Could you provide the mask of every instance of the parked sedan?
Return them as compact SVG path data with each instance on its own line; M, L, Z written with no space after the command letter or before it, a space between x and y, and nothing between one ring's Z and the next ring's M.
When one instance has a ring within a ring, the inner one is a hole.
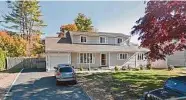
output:
M186 100L186 76L181 76L177 77L169 78L165 83L163 87L163 88L156 89L148 92L145 92L142 98L142 100Z
M65 82L72 81L75 85L77 83L76 78L75 72L72 66L68 64L60 64L56 67L54 67L55 71L56 83L57 86L60 82Z

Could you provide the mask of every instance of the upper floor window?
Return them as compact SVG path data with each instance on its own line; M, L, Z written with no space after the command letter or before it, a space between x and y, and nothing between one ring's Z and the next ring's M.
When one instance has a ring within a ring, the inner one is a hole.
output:
M137 60L144 60L144 54L142 53L138 53L137 58Z
M121 43L122 41L123 43L123 39L121 38L117 38L117 44Z
M106 43L106 37L100 37L100 43Z
M86 37L87 36L80 36L81 43L86 43L87 42Z
M119 56L119 60L122 60L127 59L128 55L127 53L122 53L117 56Z

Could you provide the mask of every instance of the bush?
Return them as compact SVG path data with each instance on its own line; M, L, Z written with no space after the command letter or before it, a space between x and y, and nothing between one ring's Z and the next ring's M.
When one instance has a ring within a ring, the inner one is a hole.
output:
M147 64L147 66L146 66L148 70L152 69L151 64Z
M168 69L169 71L174 70L174 66L172 65L168 65Z
M130 70L132 69L130 65L127 66L129 71Z
M122 66L122 70L127 70L128 69L127 66Z
M144 70L144 66L143 65L139 65L140 70Z
M115 66L114 70L116 71L120 71L119 70L118 66Z
M5 61L6 57L5 53L1 48L0 50L0 70L6 69L5 68Z
M83 71L83 67L81 65L80 67L80 71Z

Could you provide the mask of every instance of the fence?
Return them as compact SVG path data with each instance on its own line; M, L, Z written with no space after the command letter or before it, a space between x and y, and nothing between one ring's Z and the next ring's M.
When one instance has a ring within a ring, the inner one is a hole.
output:
M7 70L13 68L45 68L46 67L45 63L46 64L45 58L39 58L25 57L7 57L6 62L6 68Z

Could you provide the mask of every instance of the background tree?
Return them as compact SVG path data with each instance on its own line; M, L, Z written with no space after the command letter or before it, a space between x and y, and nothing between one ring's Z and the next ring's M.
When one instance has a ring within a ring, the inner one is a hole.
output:
M4 32L0 32L0 47L6 54L8 56L12 57L25 56L26 52L26 49L27 41L20 37L16 36L11 36L7 34L9 33Z
M60 31L64 31L62 30L69 31L77 31L78 30L76 25L74 24L66 24L68 25L63 25L60 27Z
M172 54L176 51L178 51L186 49L186 2L184 1L149 1L147 2L147 6L145 9L145 15L135 22L138 24L133 27L133 31L130 33L133 35L138 34L139 36L138 40L141 40L141 46L144 47L151 49L148 53L149 58L153 60L158 59L163 59L168 55Z
M79 13L77 17L74 21L76 26L77 26L78 31L84 32L88 31L92 31L93 29L92 23L91 19L85 16L84 14L80 13Z
M4 69L5 69L5 62L6 56L4 51L0 48L0 71Z
M41 13L40 9L39 2L35 0L29 1L25 0L21 1L20 0L18 1L9 1L7 2L9 6L7 7L10 8L12 10L11 13L8 14L3 16L5 23L12 23L7 25L11 25L13 26L8 26L4 25L6 28L15 30L19 30L19 31L28 42L29 46L26 46L30 48L27 48L27 50L28 55L30 55L30 53L33 43L32 44L32 39L33 35L37 34L41 34L42 33L41 30L42 27L46 26L41 19Z

